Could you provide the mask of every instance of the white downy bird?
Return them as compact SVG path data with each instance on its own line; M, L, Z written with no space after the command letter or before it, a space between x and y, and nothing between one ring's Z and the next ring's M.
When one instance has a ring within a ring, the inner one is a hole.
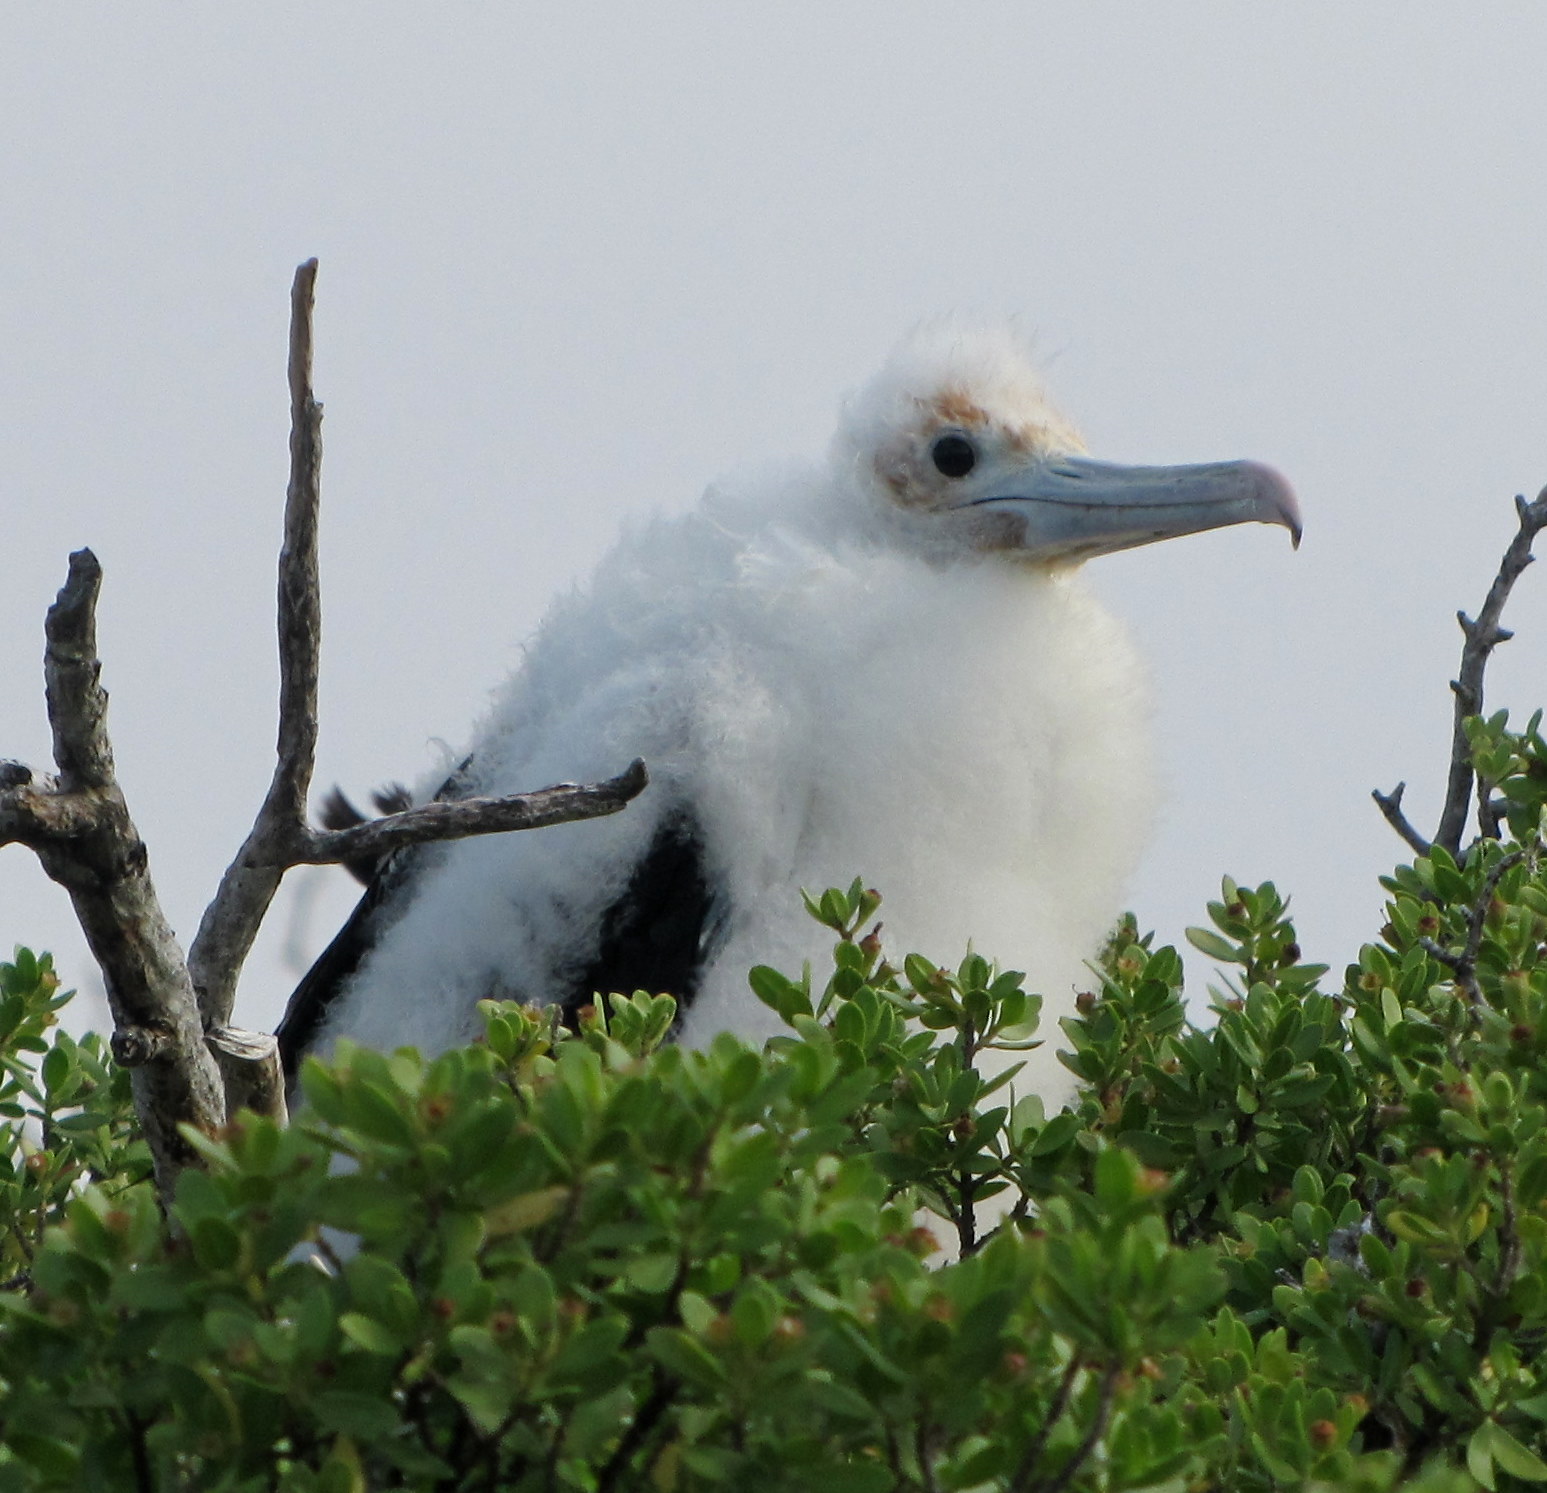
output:
M780 1028L746 983L756 962L794 973L825 958L832 937L805 914L799 893L864 878L883 893L887 949L954 963L971 944L1044 994L1043 1037L1019 1082L1056 1104L1072 1084L1056 1060L1057 1028L1118 910L1155 807L1144 675L1124 630L1082 587L1078 569L1091 556L1250 520L1301 530L1296 499L1281 475L1252 461L1138 468L1090 460L1012 332L941 323L914 334L845 410L827 459L760 482L711 488L694 511L627 532L584 587L557 601L473 737L460 767L428 775L417 796L507 793L610 776L642 756L652 783L626 810L608 818L400 851L379 870L355 914L296 990L279 1033L288 1068L338 1038L436 1053L477 1033L476 1002L492 995L578 1009L600 991L667 990L679 999L682 1041L700 1044L724 1028L757 1040Z

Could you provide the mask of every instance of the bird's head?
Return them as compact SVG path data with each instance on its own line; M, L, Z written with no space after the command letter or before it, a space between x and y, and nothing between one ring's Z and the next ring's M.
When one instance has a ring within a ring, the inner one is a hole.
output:
M1231 461L1179 466L1135 466L1092 460L1074 428L1055 410L1019 339L1008 330L970 331L946 323L925 328L910 338L846 412L836 448L840 464L916 540L941 551L998 551L1048 565L1071 565L1100 554L1227 525L1259 521L1285 526L1298 546L1301 527L1296 497L1283 476L1259 462Z

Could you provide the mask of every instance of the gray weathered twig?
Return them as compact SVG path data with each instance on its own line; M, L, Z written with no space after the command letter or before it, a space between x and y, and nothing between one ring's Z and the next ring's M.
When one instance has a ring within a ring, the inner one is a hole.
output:
M1375 791L1372 795L1388 822L1417 854L1426 855L1437 845L1458 860L1475 784L1470 744L1465 731L1466 719L1483 713L1485 672L1493 648L1513 635L1498 624L1513 586L1533 560L1532 547L1537 534L1547 525L1547 491L1545 487L1532 503L1517 495L1518 530L1505 552L1497 574L1475 622L1463 610L1456 614L1464 636L1460 672L1451 685L1454 697L1452 740L1446 797L1433 842L1425 840L1400 811L1403 784L1387 796ZM1486 834L1490 821L1486 787L1479 796L1479 825Z
M313 770L316 740L320 636L320 595L318 551L322 409L312 389L312 320L317 262L314 258L297 268L292 287L288 371L291 410L290 467L279 568L277 603L280 685L277 761L271 784L248 837L228 869L204 915L190 951L189 964L206 1023L226 1025L234 1006L237 978L287 866L306 837L306 799Z
M1383 794L1378 790L1372 790L1372 796L1390 825L1419 856L1426 855L1431 847L1430 842L1424 839L1402 812L1401 806L1406 787L1406 782L1399 782L1390 795Z
M339 864L356 859L375 859L412 844L542 827L615 813L647 786L648 778L644 762L637 758L622 774L594 785L561 784L519 795L434 801L336 831L308 832L305 841L295 849L293 864Z

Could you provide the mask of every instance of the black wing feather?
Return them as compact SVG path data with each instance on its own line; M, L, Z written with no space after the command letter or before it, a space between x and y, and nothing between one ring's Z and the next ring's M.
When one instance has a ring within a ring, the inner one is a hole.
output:
M366 884L366 890L347 921L293 991L276 1033L287 1090L292 1086L301 1061L310 1048L333 1003L380 936L380 922L392 914L424 859L423 847L410 847L384 857L353 859L345 863L350 872ZM321 818L326 828L337 829L365 822L365 817L336 786L323 803ZM432 797L437 801L465 797L473 757L465 757ZM373 794L373 802L386 814L411 807L411 796L403 786L394 784Z
M378 939L381 921L405 889L412 852L400 852L372 879L347 921L294 989L276 1033L287 1089L292 1085L301 1061L309 1050L332 1005Z
M646 991L671 994L678 1000L679 1020L696 995L718 934L714 894L708 879L702 838L690 814L680 809L665 816L647 852L636 867L622 896L603 913L596 953L587 964L575 972L563 1004L565 1023L574 1026L581 1008L592 1002L598 993Z

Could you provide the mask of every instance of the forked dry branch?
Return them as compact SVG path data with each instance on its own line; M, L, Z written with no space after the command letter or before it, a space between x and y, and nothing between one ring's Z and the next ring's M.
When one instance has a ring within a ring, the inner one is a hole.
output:
M293 866L383 855L406 845L537 827L617 813L648 783L644 763L636 761L615 778L590 786L564 784L525 794L425 804L341 831L314 831L305 812L315 759L320 616L317 546L322 409L312 390L312 311L317 262L300 265L292 289L290 330L291 458L278 586L280 694L276 769L254 826L222 879L186 958L161 909L147 869L147 854L115 777L94 627L102 570L90 550L77 551L46 624L45 685L57 775L43 775L20 763L0 762L0 842L30 846L51 878L65 887L104 980L114 1025L111 1047L118 1062L133 1069L136 1109L153 1154L160 1194L169 1199L178 1172L198 1159L182 1127L213 1134L241 1106L282 1115L284 1089L274 1037L230 1026L240 971L284 873Z
M1515 582L1534 559L1532 549L1536 536L1547 524L1547 491L1545 487L1532 502L1516 496L1518 528L1505 552L1484 603L1475 621L1459 610L1456 617L1464 635L1460 672L1451 685L1454 698L1452 743L1445 802L1433 840L1426 839L1409 820L1401 807L1406 785L1400 781L1388 795L1374 789L1372 797L1391 826L1418 856L1426 856L1436 845L1458 860L1462 858L1461 846L1476 784L1470 745L1465 729L1466 719L1483 714L1485 670L1493 649L1513 635L1498 624ZM1478 795L1479 831L1486 835L1497 835L1486 790Z

